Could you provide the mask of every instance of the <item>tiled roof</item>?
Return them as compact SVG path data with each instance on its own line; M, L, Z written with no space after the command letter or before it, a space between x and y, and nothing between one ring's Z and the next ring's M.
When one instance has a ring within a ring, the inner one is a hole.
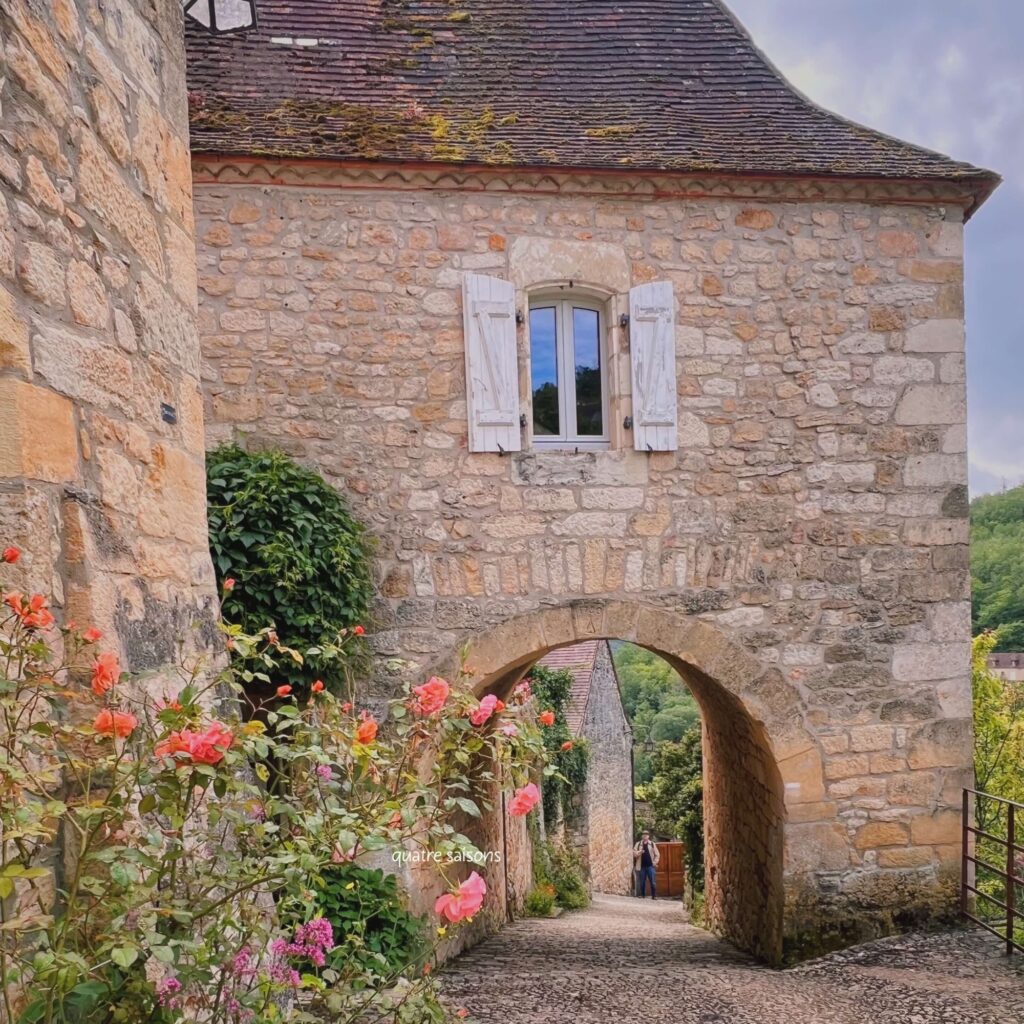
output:
M191 22L187 29L193 150L204 154L540 166L575 168L961 180L975 179L980 199L999 181L996 175L854 124L812 104L787 83L719 0L259 0L257 29L218 37Z
M567 725L573 735L578 735L582 727L590 692L591 681L600 645L608 642L604 640L591 640L553 650L543 657L538 664L547 668L556 670L563 669L567 670L573 675L573 684L569 705L566 712Z
M1024 653L1006 652L997 652L989 655L987 659L987 664L989 668L1024 668Z

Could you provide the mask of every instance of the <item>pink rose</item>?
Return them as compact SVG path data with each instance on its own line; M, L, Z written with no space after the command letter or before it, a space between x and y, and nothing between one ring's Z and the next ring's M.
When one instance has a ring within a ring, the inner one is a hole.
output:
M530 783L516 790L508 806L510 816L519 817L527 815L540 800L540 791L536 784Z
M510 722L506 722L500 727L499 732L506 737L510 738L514 738L518 736L518 730L516 725Z
M463 881L456 892L445 893L435 901L435 912L444 917L452 924L473 917L481 907L487 890L486 883L477 872L473 871L467 880Z
M447 700L450 693L450 687L447 681L439 677L432 677L425 683L415 688L413 692L416 697L415 710L422 715L431 715L441 710Z
M489 694L482 699L478 707L470 716L470 720L474 726L480 726L486 723L495 711L499 702L497 697L493 694Z

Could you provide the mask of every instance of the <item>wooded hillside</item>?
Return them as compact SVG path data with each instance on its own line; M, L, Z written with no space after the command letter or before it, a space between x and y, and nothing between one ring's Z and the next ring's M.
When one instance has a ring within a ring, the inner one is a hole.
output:
M1024 651L1024 485L1001 493L982 496L973 500L970 509L971 531L972 615L974 634L990 629L998 631L996 650Z

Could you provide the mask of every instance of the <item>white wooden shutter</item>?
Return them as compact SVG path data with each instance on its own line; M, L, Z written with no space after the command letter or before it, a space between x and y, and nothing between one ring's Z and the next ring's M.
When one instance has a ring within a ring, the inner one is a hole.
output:
M469 445L470 452L520 451L521 435L519 423L519 394L514 286L506 280L467 272L463 280Z
M671 282L660 281L637 286L630 290L629 341L631 351L634 447L641 451L672 451L678 448L675 329L675 309Z

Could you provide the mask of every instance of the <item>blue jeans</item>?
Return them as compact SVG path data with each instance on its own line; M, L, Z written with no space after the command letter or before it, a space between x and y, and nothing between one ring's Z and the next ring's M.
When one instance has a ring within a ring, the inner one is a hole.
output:
M650 882L651 897L655 899L655 887L656 871L655 866L651 865L646 867L641 867L638 872L638 890L641 898L646 895L647 882Z

